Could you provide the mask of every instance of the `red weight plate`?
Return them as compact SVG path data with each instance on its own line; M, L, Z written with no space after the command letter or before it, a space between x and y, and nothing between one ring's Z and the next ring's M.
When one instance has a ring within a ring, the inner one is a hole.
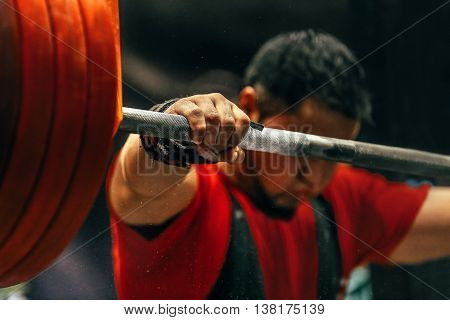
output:
M87 125L85 134L82 141L82 147L72 180L58 211L47 230L30 253L18 265L2 276L9 279L13 283L27 280L30 274L37 274L50 264L67 245L74 236L84 220L92 205L103 181L108 162L114 136L121 119L121 101L118 101L120 81L120 61L117 52L119 41L115 27L113 13L108 3L104 0L79 0L82 14L84 18L85 32L87 40L89 87Z
M123 98L122 93L122 76L121 53L121 45L120 26L120 22L119 7L118 0L106 0L112 14L114 30L115 42L114 41L115 47L116 57L118 61L116 73L118 82L117 95L117 101L118 105L116 109L115 122L116 127L114 128L114 132L117 131L123 118L122 107Z
M0 3L0 97L0 181L2 181L4 171L10 157L13 142L15 135L16 124L19 112L20 104L21 71L20 66L20 46L19 33L16 16L14 9L12 0L6 0ZM0 211L0 222L2 219Z
M7 271L25 256L33 247L45 231L58 208L71 177L77 158L83 133L85 118L87 111L87 72L86 49L84 33L80 11L77 0L52 0L49 4L48 9L53 28L54 35L53 39L56 50L56 82L58 90L56 92L56 103L49 144L37 184L34 189L34 193L28 205L17 226L0 249L0 261L4 261L0 266L0 275Z
M53 43L50 34L51 30L45 0L15 0L20 30L22 65L22 75L21 106L15 140L12 149L12 154L0 185L0 211L2 215L2 220L0 224L0 243L6 241L10 233L20 219L23 209L29 198L36 183L37 179L45 153L51 125L54 103L53 93L55 89L54 78L54 65L55 59Z

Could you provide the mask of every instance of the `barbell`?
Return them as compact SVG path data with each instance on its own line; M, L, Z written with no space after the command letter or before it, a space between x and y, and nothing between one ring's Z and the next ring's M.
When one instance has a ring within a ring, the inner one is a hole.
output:
M114 137L118 129L131 133L142 133L185 141L190 141L189 124L184 117L122 107L119 18L117 0L0 0L0 256L0 287L5 287L29 280L50 265L70 242L82 224L103 182ZM253 125L240 144L244 149L276 153L292 156L310 156L372 168L385 169L429 176L450 176L450 157L419 151L316 136L274 129Z

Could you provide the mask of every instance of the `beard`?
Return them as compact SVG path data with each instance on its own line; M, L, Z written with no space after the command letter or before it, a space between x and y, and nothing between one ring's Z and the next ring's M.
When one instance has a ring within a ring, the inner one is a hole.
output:
M273 199L277 199L277 197L272 197L267 194L259 180L255 178L254 188L253 192L249 194L252 201L258 209L271 218L275 219L290 220L294 215L297 209L299 202L296 202L291 205L280 205Z
M275 219L290 220L295 213L298 207L299 201L283 201L285 202L292 202L287 205L278 203L276 202L283 202L276 200L281 200L284 195L272 196L267 193L257 177L259 174L257 169L258 167L254 152L247 151L244 163L240 166L241 174L246 175L253 176L252 181L246 193L252 201L253 204L263 213L269 217Z

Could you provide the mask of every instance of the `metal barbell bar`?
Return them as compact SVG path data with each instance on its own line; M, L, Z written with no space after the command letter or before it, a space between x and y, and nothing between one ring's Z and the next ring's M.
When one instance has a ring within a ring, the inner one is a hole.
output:
M258 126L251 126L239 145L244 149L299 157L308 156L333 161L346 163L366 168L387 170L416 175L432 177L450 177L450 156L409 149L366 143L356 141L331 138L296 132L260 127L258 130ZM131 133L152 135L163 138L170 138L185 141L191 141L189 124L186 118L181 116L123 107L123 119L119 130Z

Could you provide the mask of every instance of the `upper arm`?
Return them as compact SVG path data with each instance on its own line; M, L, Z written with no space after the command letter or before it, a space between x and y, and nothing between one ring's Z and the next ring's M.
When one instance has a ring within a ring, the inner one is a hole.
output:
M450 255L450 188L436 187L431 189L418 214L411 228L399 245L392 253L391 258L395 261L401 263L415 263Z
M412 187L402 183L390 182L382 176L373 174L363 170L350 168L341 171L339 175L333 180L333 202L336 206L336 219L343 260L344 271L349 271L358 265L370 262L384 263L389 261L391 254L408 232L413 224L420 209L423 205L429 190L429 186L425 185L417 187Z
M197 187L197 176L194 169L179 168L156 161L151 160L140 146L140 140L138 135L131 135L111 166L110 176L108 183L108 199L112 210L125 222L132 225L159 224L163 223L187 207L194 197Z

